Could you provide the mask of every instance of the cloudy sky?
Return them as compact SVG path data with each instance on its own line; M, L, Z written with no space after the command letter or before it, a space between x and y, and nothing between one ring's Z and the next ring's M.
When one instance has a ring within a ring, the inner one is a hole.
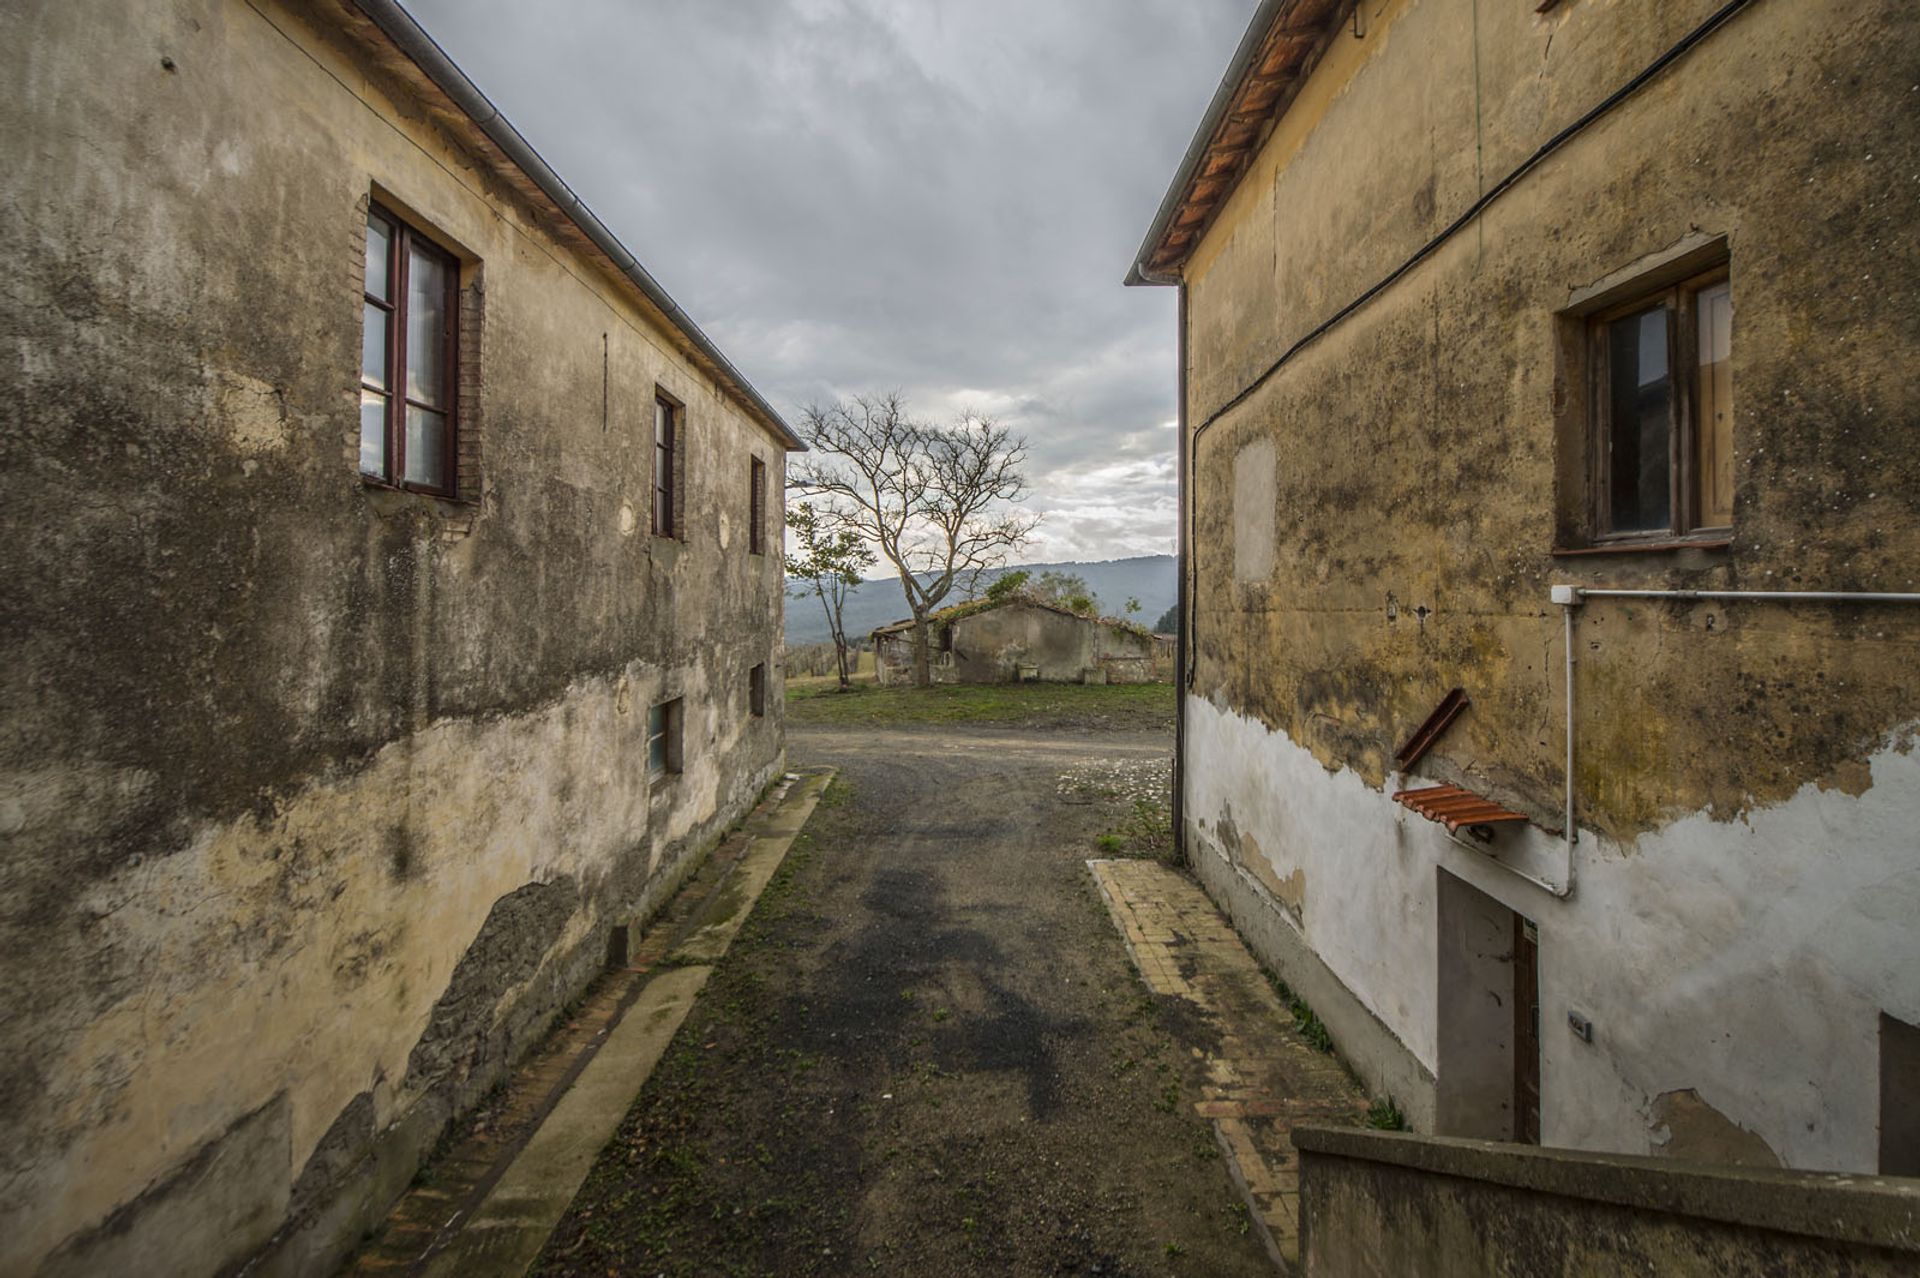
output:
M1123 289L1119 283L1257 0L551 0L407 0L410 10L776 406L795 420L803 406L865 391L902 390L917 414L939 418L976 408L1019 430L1033 447L1031 504L1046 520L1023 560L1096 559L1171 552L1174 527L1175 300L1171 289Z

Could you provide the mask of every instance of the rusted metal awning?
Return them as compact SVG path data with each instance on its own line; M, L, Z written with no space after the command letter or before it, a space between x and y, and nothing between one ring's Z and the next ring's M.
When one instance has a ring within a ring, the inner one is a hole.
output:
M1524 822L1529 819L1525 815L1509 810L1487 798L1456 786L1440 785L1400 791L1393 796L1395 800L1429 820L1444 824L1450 832L1457 832L1461 826L1488 825L1509 822Z

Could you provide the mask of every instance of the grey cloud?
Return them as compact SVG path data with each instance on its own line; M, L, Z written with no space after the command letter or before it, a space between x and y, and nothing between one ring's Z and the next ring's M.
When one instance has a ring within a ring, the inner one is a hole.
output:
M995 414L1031 439L1033 505L1049 517L1039 548L1088 557L1166 551L1172 539L1172 435L1157 428L1174 416L1174 300L1169 290L1123 290L1117 284L1254 3L1247 0L674 0L527 5L500 0L412 0L415 14L776 405L795 413L806 403L865 390L902 389L919 411L939 415L970 405ZM1164 457L1159 470L1115 472L1106 464Z

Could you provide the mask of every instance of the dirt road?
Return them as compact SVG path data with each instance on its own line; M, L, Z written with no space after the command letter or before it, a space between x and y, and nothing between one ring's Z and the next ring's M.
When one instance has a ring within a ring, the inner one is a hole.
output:
M1141 786L1160 786L1171 743L1163 733L931 728L794 731L789 744L794 765L834 764L841 774L550 1243L536 1272L555 1274L1263 1274L1271 1272L1205 1123L1192 1115L1195 1064L1161 1026L1181 1004L1151 995L1136 976L1084 867L1100 836L1140 817Z

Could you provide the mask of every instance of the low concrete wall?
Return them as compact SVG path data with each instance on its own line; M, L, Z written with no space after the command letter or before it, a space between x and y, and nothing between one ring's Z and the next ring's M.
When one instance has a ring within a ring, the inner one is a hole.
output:
M1402 1278L1407 1275L1726 1275L1904 1275L1920 1272L1920 1180L1732 1167L1350 1129L1300 1127L1291 1134L1300 1154L1302 1266L1312 1278Z

